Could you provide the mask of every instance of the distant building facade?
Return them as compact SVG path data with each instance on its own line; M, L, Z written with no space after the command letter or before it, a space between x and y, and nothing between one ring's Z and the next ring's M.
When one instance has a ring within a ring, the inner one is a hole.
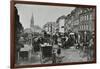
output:
M66 16L65 23L64 27L65 25L64 29L66 33L67 32L70 30L73 32L78 33L82 36L82 40L85 39L83 38L87 36L84 36L90 32L93 33L94 29L94 25L95 15L95 9L91 8L74 8L76 9L72 10L72 12Z
M35 25L34 24L34 18L33 14L32 14L30 22L30 28L32 32L33 35L35 36L36 33L40 34L42 30L43 29L39 27L41 26Z
M68 30L72 30L72 18L71 14L68 14L66 17L64 26L64 30L66 33L70 31Z
M79 30L81 31L85 30L86 31L94 31L94 26L93 28L94 24L94 20L95 14L94 12L96 11L92 8L84 8L82 13L81 13L79 17L80 17L80 26Z
M56 32L56 23L54 22L47 22L43 27L43 31L44 29L47 33L51 34L55 34Z
M59 32L64 33L65 32L64 28L65 28L64 24L65 26L65 19L66 17L67 16L63 15L59 17L58 18L56 21L56 32Z
M94 33L94 24L95 14L95 10L92 8L83 8L82 12L79 16L80 19L78 20L80 21L79 28L79 33L84 36L81 38L84 39L84 41L88 40L89 37L90 39L92 35L89 35L90 32L91 34ZM88 36L88 37L87 38L87 36ZM84 38L85 36L85 39Z
M77 32L78 34L79 24L79 18L80 20L79 15L81 13L81 9L79 8L74 8L76 9L72 10L72 12L66 16L66 21L64 27L65 25L65 32L68 32L70 30L73 32Z

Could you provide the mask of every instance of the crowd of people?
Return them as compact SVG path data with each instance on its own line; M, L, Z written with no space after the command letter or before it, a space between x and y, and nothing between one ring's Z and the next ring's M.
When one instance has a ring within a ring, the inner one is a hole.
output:
M75 48L80 50L80 52L84 52L85 55L82 57L87 56L88 56L88 60L92 60L93 58L93 38L91 38L88 42L84 42L80 43L79 42L78 34L75 33L63 34L60 33L51 35L46 33L46 31L43 36L35 36L31 39L30 39L27 41L25 41L18 45L17 47L21 47L19 48L18 49L19 53L22 47L24 47L25 44L27 44L31 46L30 51L31 49L31 53L36 52L34 53L39 52L41 52L39 51L43 52L43 50L41 50L41 45L44 45L46 43L52 46L52 49L51 47L52 50L49 51L51 51L51 55L47 56L52 58L52 63L58 63L62 62L60 54L61 54L61 49L68 49L72 46L75 47ZM58 48L57 47L57 52L55 52L55 48L54 50L53 47L55 44ZM45 50L45 54L49 54L48 53L49 50ZM22 56L22 53L21 56L23 57L26 55ZM56 60L57 57L59 60ZM47 55L43 55L44 57Z

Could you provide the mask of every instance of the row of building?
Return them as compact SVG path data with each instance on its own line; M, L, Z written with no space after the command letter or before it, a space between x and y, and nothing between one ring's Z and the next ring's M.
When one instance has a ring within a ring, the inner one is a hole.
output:
M70 13L72 14L67 15L66 19L65 20L65 24L64 27L65 25L64 30L66 33L69 29L73 31L73 32L86 31L94 31L94 27L95 17L95 9L91 8L76 8ZM68 28L69 27L71 28Z
M77 33L80 33L81 34L85 32L93 32L94 30L94 26L95 22L94 24L95 20L95 9L93 8L86 8L84 7L80 8L76 7L78 8L73 9L70 14L66 15L68 16L63 15L59 17L58 18L56 21L57 22L49 22L45 24L43 28L45 28L43 29L50 33L55 33L59 32L68 33L70 31Z
M45 30L48 34L52 34L56 33L56 22L48 22L43 26L43 30Z

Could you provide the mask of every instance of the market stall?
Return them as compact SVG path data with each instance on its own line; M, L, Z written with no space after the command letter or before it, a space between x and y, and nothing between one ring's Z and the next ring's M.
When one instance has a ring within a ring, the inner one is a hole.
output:
M51 57L52 59L52 49L53 49L52 45L51 45L48 43L43 43L45 44L41 44L41 62L44 62L46 58L47 59L50 60Z

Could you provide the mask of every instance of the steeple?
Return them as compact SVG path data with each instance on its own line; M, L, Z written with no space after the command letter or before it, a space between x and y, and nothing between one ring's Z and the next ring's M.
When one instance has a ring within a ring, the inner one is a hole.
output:
M31 18L30 28L33 27L34 27L34 21L33 12Z

